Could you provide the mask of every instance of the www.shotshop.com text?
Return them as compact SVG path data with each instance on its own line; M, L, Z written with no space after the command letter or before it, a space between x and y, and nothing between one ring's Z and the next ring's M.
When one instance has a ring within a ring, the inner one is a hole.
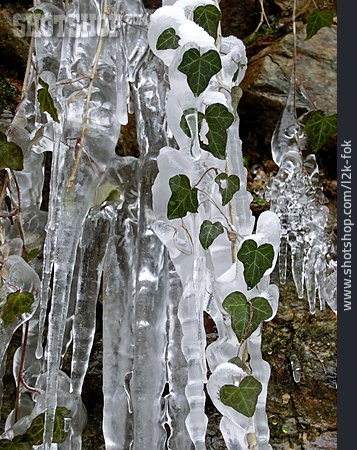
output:
M341 240L342 252L341 270L343 270L343 289L344 311L349 311L352 307L351 301L352 295L352 232L354 224L352 221L352 148L351 141L345 141L341 144L342 150L340 156L343 160L343 163L341 169L341 180L342 202L343 227Z

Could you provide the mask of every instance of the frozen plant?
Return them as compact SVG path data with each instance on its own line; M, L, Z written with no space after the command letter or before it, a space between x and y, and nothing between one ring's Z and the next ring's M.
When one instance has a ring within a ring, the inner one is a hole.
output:
M305 129L310 115L310 111L297 118L294 98L296 94L294 79L291 86L286 105L272 137L272 156L274 161L279 167L278 173L272 180L271 186L267 194L267 198L270 202L270 209L278 215L282 226L279 260L280 283L284 284L286 279L289 248L291 253L291 265L293 278L299 298L303 298L305 289L309 305L310 311L314 315L316 308L317 292L319 297L320 309L324 309L326 304L335 312L337 311L337 270L336 237L331 228L331 219L326 197L324 196L315 154L307 152L309 137Z
M251 212L238 129L237 100L247 64L244 45L235 37L221 37L219 1L191 0L168 1L149 18L141 0L56 0L37 3L32 12L46 18L65 13L64 38L38 36L33 39L22 101L6 135L0 135L3 155L10 151L17 157L5 163L7 174L1 194L1 205L8 195L12 209L1 211L1 320L0 327L1 376L5 368L6 351L15 330L22 326L22 344L13 357L13 371L17 386L15 408L7 417L1 445L50 449L80 449L86 414L81 395L96 330L98 299L103 303L103 433L107 450L206 448L207 419L205 411L206 390L222 416L220 427L228 449L271 449L265 407L270 368L261 355L261 323L274 317L278 306L278 289L268 281L279 253L280 223L274 212L263 212L256 224ZM140 158L118 156L116 147L121 127L128 121L128 111L135 112L140 153ZM98 35L75 37L76 17L85 17L97 13L100 25ZM218 339L207 347L203 314L211 316L218 330ZM44 161L51 159L48 214L43 205ZM70 360L69 376L63 371L64 360ZM108 22L109 14L117 19Z
M228 449L270 448L265 404L270 367L262 358L260 347L261 339L260 328L262 321L271 319L277 311L278 293L276 286L269 284L269 276L277 259L280 239L280 224L276 215L268 212L261 215L253 235L254 221L249 207L251 198L246 189L246 171L243 166L238 129L238 117L235 110L235 95L246 68L247 60L242 42L233 37L223 38L220 32L220 10L217 2L210 0L178 0L157 10L151 18L149 41L152 51L168 65L170 88L166 105L168 123L179 148L167 147L161 149L158 159L159 174L153 186L154 210L157 219L154 225L155 231L167 248L184 288L178 310L183 335L181 344L188 366L188 378L185 392L189 405L189 413L185 422L195 449L205 449L206 424L204 387L207 382L206 360L212 373L206 387L215 406L222 413L221 430ZM212 317L218 329L218 340L207 347L203 320L205 311Z

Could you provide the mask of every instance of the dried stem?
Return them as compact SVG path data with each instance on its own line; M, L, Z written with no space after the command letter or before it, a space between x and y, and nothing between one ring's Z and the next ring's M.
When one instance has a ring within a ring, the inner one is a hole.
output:
M296 99L296 74L297 52L297 39L296 20L297 0L294 0L293 5L293 15L292 19L293 31L293 57L292 72L293 94L293 111L295 119L297 118Z
M25 359L27 343L29 328L29 321L26 321L25 325L25 329L23 341L21 351L21 356L18 374L16 390L15 411L15 419L14 417L15 424L19 418L19 412L20 392L23 368Z
M88 92L87 95L84 109L83 124L81 134L79 138L77 151L73 169L67 185L67 190L73 187L75 179L77 174L82 153L83 152L84 140L86 136L88 128L87 129L89 112L91 98L94 85L94 80L96 75L103 42L104 35L107 15L108 13L108 0L104 0L103 5L103 15L101 23L101 28L96 51L95 58L91 74L89 78Z

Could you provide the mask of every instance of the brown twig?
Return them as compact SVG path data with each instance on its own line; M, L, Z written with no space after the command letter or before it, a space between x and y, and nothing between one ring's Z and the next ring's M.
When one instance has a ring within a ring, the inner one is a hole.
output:
M27 342L29 327L29 321L26 321L25 327L25 331L22 346L21 352L21 356L17 381L16 391L15 410L15 416L14 420L16 424L19 417L19 410L20 394L21 394L20 390L22 375L26 352Z

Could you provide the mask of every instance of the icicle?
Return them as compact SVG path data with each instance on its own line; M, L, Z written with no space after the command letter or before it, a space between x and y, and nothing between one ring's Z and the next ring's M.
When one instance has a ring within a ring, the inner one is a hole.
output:
M326 199L323 194L315 155L310 154L304 158L302 152L305 148L307 143L307 137L304 131L304 124L309 116L309 112L296 119L294 108L294 85L292 81L287 102L273 135L272 142L272 154L274 161L281 167L273 180L269 195L272 210L281 218L283 233L279 261L280 282L285 283L288 251L287 243L291 250L291 261L293 278L299 298L303 298L305 285L311 314L315 313L316 307L316 290L320 293L320 308L323 309L325 304L324 286L326 277L334 272L332 260L337 260L333 247L333 235L328 228L329 211L325 205ZM330 292L336 292L332 274ZM336 309L332 300L332 310Z
M167 144L164 108L167 86L164 81L165 69L162 62L148 53L147 59L137 73L135 92L135 110L138 140L140 144L139 177L139 202L136 271L134 344L135 346L133 375L130 383L134 424L134 433L133 448L138 449L144 448L148 441L152 449L159 449L163 447L166 439L166 432L163 426L164 403L161 397L164 389L166 378L165 355L166 351L167 295L167 273L165 249L151 228L153 215L152 209L151 187L157 174L156 159L160 149Z
M80 252L81 254L79 264L80 269L77 293L77 302L73 325L73 351L71 369L71 390L77 395L81 395L84 378L88 367L89 359L95 333L96 315L96 306L99 293L103 264L103 260L108 238L108 221L105 210L92 209L87 218L84 227L80 245Z
M182 295L182 286L172 262L169 262L169 282L168 293L169 305L168 309L169 327L169 331L167 351L167 362L168 380L170 391L167 397L167 410L168 422L171 432L167 445L169 449L176 450L183 448L189 449L193 446L185 424L186 418L189 412L189 406L185 394L185 388L187 384L188 373L187 368L187 363L181 349L182 331L178 316L178 307L180 299Z
M47 247L53 264L53 287L48 336L47 361L46 415L44 441L45 448L50 448L56 404L57 380L72 279L77 249L85 218L90 208L94 204L96 191L102 182L104 174L113 158L119 132L116 89L108 88L108 77L115 82L118 71L117 59L120 55L115 39L105 35L105 20L101 21L101 29L98 37L78 39L69 32L74 23L68 20L65 25L65 36L63 40L61 61L57 89L57 100L61 104L63 112L62 126L60 131L62 146L56 147L57 171L54 175L57 179L57 197L51 196L52 202L50 206L54 220L50 225L55 227ZM85 11L85 18L90 13L99 13L104 20L107 13L107 0L82 2L77 0L72 3L71 13L80 14ZM89 79L87 87L75 80L81 79L83 72L88 72ZM50 269L51 265L46 255L44 265L45 269ZM76 90L81 92L80 99L73 97Z

